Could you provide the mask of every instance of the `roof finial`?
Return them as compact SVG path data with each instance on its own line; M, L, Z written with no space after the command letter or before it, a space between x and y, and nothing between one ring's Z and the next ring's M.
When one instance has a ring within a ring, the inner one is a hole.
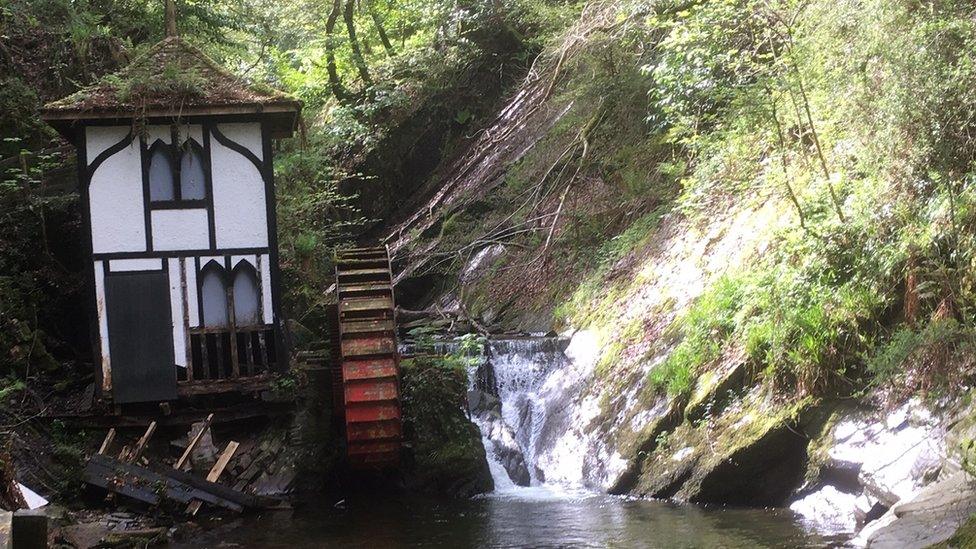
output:
M176 17L176 12L174 0L165 0L165 29L166 37L173 37L177 36Z

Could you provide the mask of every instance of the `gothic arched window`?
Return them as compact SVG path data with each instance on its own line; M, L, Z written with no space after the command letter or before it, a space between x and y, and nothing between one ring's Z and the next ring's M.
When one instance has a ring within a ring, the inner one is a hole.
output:
M167 143L158 138L147 150L148 162L149 201L162 208L202 207L199 202L205 200L207 195L207 167L204 150L194 139L187 139L179 146ZM174 131L173 142L178 143L178 134Z
M203 200L206 196L205 175L202 152L196 143L188 140L182 148L180 167L180 188L182 200Z
M174 181L174 168L169 146L161 141L156 141L149 150L150 157L148 170L150 201L169 201L176 199Z
M205 328L224 328L229 327L229 321L226 280L224 269L212 260L202 270L201 294L202 310L202 320Z
M257 275L254 267L245 261L241 261L234 270L233 285L234 307L235 325L240 326L253 326L261 324L260 311L260 298Z

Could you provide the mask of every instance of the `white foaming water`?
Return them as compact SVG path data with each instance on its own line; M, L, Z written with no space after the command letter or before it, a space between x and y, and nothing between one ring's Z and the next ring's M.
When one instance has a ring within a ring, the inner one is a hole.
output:
M550 420L555 408L564 409L568 403L561 402L563 391L552 391L553 384L564 378L563 371L571 362L565 353L567 339L546 337L525 337L489 341L486 351L486 359L498 398L498 409L479 410L474 419L482 432L490 469L496 486L492 497L517 497L521 499L559 499L588 497L593 494L574 482L546 483L546 478L553 469L552 457L539 464L539 455L552 451L553 434L561 428L554 427ZM502 459L506 459L512 468L512 453L520 454L528 473L530 487L519 486L513 480ZM471 368L472 389L477 368ZM506 458L499 455L500 451L506 452Z

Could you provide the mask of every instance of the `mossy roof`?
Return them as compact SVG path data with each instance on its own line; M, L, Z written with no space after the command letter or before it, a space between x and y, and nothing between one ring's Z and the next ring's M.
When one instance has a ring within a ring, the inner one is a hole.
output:
M224 114L257 113L261 112L296 113L301 109L301 102L284 93L264 86L250 84L218 64L197 48L179 37L168 37L155 45L117 73L104 77L98 82L62 99L46 104L42 110L43 118L50 120L101 118L111 115L123 116L184 115L213 113Z

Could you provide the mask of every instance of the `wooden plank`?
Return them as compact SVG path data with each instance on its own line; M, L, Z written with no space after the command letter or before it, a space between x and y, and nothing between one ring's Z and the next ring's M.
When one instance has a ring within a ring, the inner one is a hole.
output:
M344 359L350 359L356 357L367 357L381 355L393 355L396 351L396 344L392 336L386 337L375 337L356 339L346 339L341 342L341 351Z
M200 430L188 444L184 452L174 465L173 468L181 471L183 467L194 449L198 444L202 438L205 432L209 429L215 414L210 413L204 421L204 425Z
M390 356L386 358L381 358L362 360L347 360L343 362L342 367L343 378L348 381L363 379L397 377L396 360Z
M251 376L255 375L253 345L253 332L249 331L241 334L244 340L245 359L242 364L243 366L242 370L244 376Z
M180 383L178 386L178 393L181 397L186 396L223 393L252 393L268 389L271 378L268 374L261 374L250 377L233 380L229 379L200 381L202 380L197 380L191 383Z
M162 497L184 503L199 500L237 512L241 511L249 497L245 494L236 493L223 486L190 477L173 469L164 475L140 466L120 462L109 457L94 455L84 470L84 478L86 482L125 496L153 505L159 504Z
M98 451L98 455L105 455L109 447L114 440L116 433L115 427L109 429Z
M379 312L393 310L393 300L391 296L387 295L385 296L375 297L353 298L344 299L340 302L339 309L341 317L344 313L373 311Z
M193 336L189 332L190 327L189 316L189 307L186 268L186 258L180 257L178 261L179 276L182 305L182 319L184 331L185 351L185 362L186 380L192 381L193 377L193 345L192 340Z
M270 367L268 359L269 357L267 350L266 333L268 332L258 332L259 349L260 353L259 354L260 363L263 367L262 372L263 373L270 371Z
M209 373L210 369L209 362L209 352L208 348L209 342L209 335L205 334L200 334L201 356L200 373L203 380L209 379Z
M157 425L156 421L152 421L143 435L138 442L131 454L126 457L126 461L130 463L135 463L141 456L149 440L154 433Z
M206 478L207 481L215 483L230 461L240 444L231 440L209 473ZM196 515L202 505L202 501L196 500L189 504L186 512L192 516Z
M392 319L384 319L382 320L347 321L342 323L342 331L343 335L355 334L392 332L396 328Z
M224 360L223 339L222 334L215 334L216 358L214 362L216 367L215 374L212 379L224 379Z

